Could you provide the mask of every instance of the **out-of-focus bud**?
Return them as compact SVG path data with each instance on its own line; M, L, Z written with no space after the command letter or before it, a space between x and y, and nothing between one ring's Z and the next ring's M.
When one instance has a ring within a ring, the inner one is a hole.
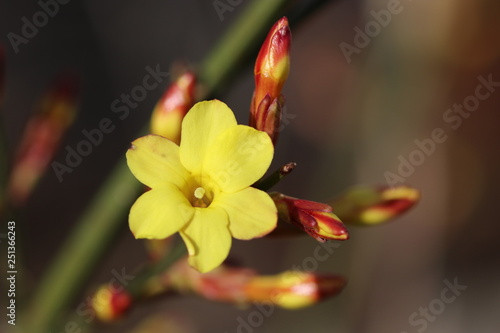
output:
M28 123L21 140L16 156L9 182L8 194L12 204L17 205L23 204L46 169L58 148L66 131L74 119L77 107L77 97L79 89L79 80L75 75L65 74L57 78L50 89L36 107L35 113Z
M150 126L152 134L160 135L178 144L180 143L181 124L184 117L194 103L195 99L194 95L196 82L196 75L192 72L188 71L180 76L170 85L156 105L152 115Z
M129 294L122 288L119 289L110 284L107 284L100 287L93 296L91 305L97 317L102 321L106 321L106 322L115 320L121 317L130 307L132 300Z
M161 239L146 239L145 242L146 249L149 254L151 259L154 261L156 261L164 257L165 255L172 247L173 242L174 238L172 237L167 237L169 238Z
M399 216L415 205L419 201L420 195L419 191L413 188L406 186L399 186L397 187L357 187L351 189L331 202L336 214L346 223L362 225L375 225L386 222L394 218Z
M224 264L207 273L200 273L189 266L186 259L182 259L177 263L164 275L160 278L164 291L172 289L182 292L192 292L211 300L228 302L239 305L247 305L255 302L270 303L283 308L294 309L308 306L316 303L328 297L333 296L340 292L346 283L345 279L336 275L294 271L289 271L276 275L263 276L251 269L239 267L231 267ZM159 290L155 285L155 291Z
M284 99L281 95L282 88L288 76L290 64L289 54L291 42L291 32L289 27L287 18L283 17L272 27L258 54L254 69L255 89L251 103L250 120L250 126L269 134L274 143L276 143L278 135Z
M293 271L288 271L278 275L270 276L257 276L251 279L245 286L245 292L248 298L253 302L259 302L272 303L283 308L292 309L297 309L313 305L329 297L335 296L343 289L346 284L346 280L342 277L329 274L320 274L311 272Z
M276 192L270 193L270 195L276 204L278 211L279 220L290 223L298 227L320 242L324 242L327 240L345 240L349 238L348 232L341 220L334 214L331 206L321 203L299 199L287 196Z

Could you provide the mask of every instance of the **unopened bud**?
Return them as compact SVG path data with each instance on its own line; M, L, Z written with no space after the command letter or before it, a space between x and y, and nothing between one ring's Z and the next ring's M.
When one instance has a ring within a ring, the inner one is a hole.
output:
M375 225L386 222L401 215L412 207L419 201L420 195L419 191L413 188L406 186L399 186L397 187L382 187L378 188L372 187L359 187L351 189L336 199L332 201L336 213L345 223L349 223L361 225Z
M151 133L160 135L178 144L179 144L181 135L181 125L184 117L194 103L194 97L196 81L195 74L188 71L180 76L178 79L169 86L155 107L151 119Z
M298 227L320 242L324 242L327 240L345 240L349 238L348 232L341 220L334 214L331 206L321 203L294 198L275 192L270 194L274 201L278 209L279 220L290 223Z
M305 307L337 294L342 290L346 283L345 278L335 275L296 271L289 271L275 275L259 275L253 270L242 267L233 267L223 264L211 271L203 274L193 269L188 264L184 258L174 265L160 280L165 290L176 290L180 292L191 292L210 300L228 302L239 305L244 305L259 302L271 303L284 308L293 309Z
M131 304L131 298L124 288L117 288L110 284L107 284L100 287L92 297L92 307L100 320L106 322L115 320L121 317L129 308Z
M154 314L150 315L143 319L135 326L131 330L127 329L126 332L131 333L162 333L166 332L171 333L191 333L196 331L194 323L187 318L179 314L179 312L175 310L168 310L164 311L155 311Z
M3 104L4 97L5 83L5 50L3 46L4 45L0 45L0 108Z
M283 16L271 29L258 54L254 69L255 89L252 99L250 117L250 126L254 127L259 130L267 132L275 143L277 139L282 110L284 106L284 100L281 94L282 88L288 76L290 64L289 54L291 42L291 34L287 18Z
M67 129L73 121L76 113L77 105L77 98L79 87L79 80L73 75L63 75L58 78L49 91L38 104L35 113L28 123L22 137L20 145L18 149L9 182L9 190L8 194L13 204L18 205L22 204L27 198L32 191L36 183L43 173L57 150Z
M145 239L145 245L146 249L151 259L154 261L160 260L162 258L171 250L174 238L172 237L168 237L164 239Z

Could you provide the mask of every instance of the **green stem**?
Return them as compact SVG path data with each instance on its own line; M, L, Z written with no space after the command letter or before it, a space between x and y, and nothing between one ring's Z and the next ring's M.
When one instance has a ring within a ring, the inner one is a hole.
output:
M9 211L7 200L7 192L9 168L8 164L9 162L9 156L5 136L4 129L4 125L0 118L0 217L5 220L7 213L8 209Z

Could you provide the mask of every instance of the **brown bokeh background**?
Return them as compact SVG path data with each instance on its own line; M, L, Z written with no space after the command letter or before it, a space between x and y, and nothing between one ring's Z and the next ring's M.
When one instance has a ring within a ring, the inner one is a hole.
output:
M448 137L404 182L422 191L422 201L406 216L386 225L372 228L350 227L351 237L327 260L319 264L319 271L343 273L350 281L342 295L302 311L277 310L252 332L417 332L419 327L410 324L409 315L439 298L447 280L457 280L468 288L423 330L428 333L497 332L500 327L500 228L496 210L499 200L500 92L495 91L454 130L442 118L447 110L474 94L480 76L500 83L500 4L493 0L400 1L402 10L348 62L340 47L343 42L354 45L355 27L362 29L375 18L371 12L388 8L388 0L334 1L296 27L292 26L293 39L291 75L284 89L289 120L280 136L274 166L295 160L299 168L277 187L290 195L323 201L356 184L386 184L385 172L397 172L400 155L407 158L416 148L414 141L428 139L435 128L444 128ZM167 70L176 59L199 63L236 18L245 10L248 0L225 14L221 21L211 1L72 1L60 7L60 12L15 54L10 46L6 33L20 33L23 15L29 17L40 8L32 1L2 1L0 5L0 28L7 51L6 98L3 113L9 147L13 152L36 101L57 73L68 68L81 73L83 82L80 112L63 145L75 145L82 137L81 130L95 128L102 117L112 117L111 102L141 82L147 65ZM35 285L75 222L139 129L147 122L151 110L167 85L166 81L133 110L76 169L60 183L50 169L19 217L18 238L26 267L23 276L28 292ZM122 323L98 326L95 332L124 332L155 312L185 327L187 332L237 332L239 316L246 319L255 308L241 309L191 296L156 299L136 307ZM299 264L318 246L314 240L306 237L297 239L236 242L231 255L244 264L273 274ZM70 313L96 285L112 279L112 269L132 271L147 257L142 244L124 230L81 292ZM246 122L253 86L252 67L245 67L236 81L219 96L235 111L240 122ZM61 162L66 154L62 149L54 159Z

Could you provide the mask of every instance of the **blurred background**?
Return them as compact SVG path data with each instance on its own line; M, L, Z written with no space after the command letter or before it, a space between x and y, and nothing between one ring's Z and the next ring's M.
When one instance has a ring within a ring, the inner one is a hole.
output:
M318 270L346 275L349 284L339 296L298 312L279 309L251 332L420 332L498 332L500 325L500 221L496 214L500 176L500 121L500 3L492 0L393 1L379 0L332 0L292 29L291 74L285 86L287 113L273 163L275 167L294 160L299 167L276 188L292 196L324 201L357 184L389 185L408 184L422 191L422 201L405 216L379 227L349 227L352 239L342 243L326 261L319 263ZM8 150L12 156L36 104L58 73L69 70L78 73L82 81L79 111L61 146L74 146L83 138L82 131L97 128L100 120L109 116L117 127L70 173L66 173L61 183L50 168L18 216L17 243L24 264L22 300L37 283L77 219L139 131L148 121L153 107L169 83L167 78L132 109L129 116L121 121L112 110L112 102L142 82L147 66L169 72L173 62L181 60L197 65L252 1L233 2L232 10L219 14L212 1L117 1L73 0L64 5L33 37L13 48L8 36L12 31L20 36L23 20L41 9L35 1L0 1L0 30L6 53L5 98L2 113ZM228 304L211 302L192 295L158 298L138 306L121 322L96 326L95 332L127 332L149 316L160 314L167 326L179 326L179 332L245 332L237 318L247 318L254 308L241 309ZM236 241L230 257L270 275L290 268L312 254L318 243L306 236L292 239L262 239L250 242ZM112 279L112 270L132 272L147 257L142 241L136 241L125 227L112 248L104 257L69 312L75 309L97 285ZM240 123L246 123L253 89L252 64L242 68L236 79L217 96L234 110ZM437 303L447 282L468 286L425 324L411 324L411 315ZM424 155L416 142L429 142L436 128L447 138L434 143L434 152ZM401 176L401 162L413 160L413 170ZM62 148L53 160L63 162L67 153Z

